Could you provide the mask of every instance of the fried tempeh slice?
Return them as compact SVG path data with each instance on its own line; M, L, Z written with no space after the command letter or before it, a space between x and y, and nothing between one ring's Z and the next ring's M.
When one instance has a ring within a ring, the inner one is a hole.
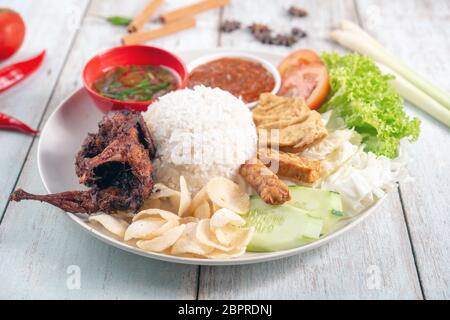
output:
M248 160L240 166L239 172L240 174L258 194L262 198L265 203L272 205L280 205L291 199L291 196L287 185L282 181L269 169L259 160Z
M302 99L294 97L279 97L269 93L265 93L260 95L259 103L252 111L254 123L257 127L272 128L280 128L304 121L310 113L311 111Z
M278 145L280 150L288 152L298 153L319 143L329 134L322 122L320 114L314 110L310 110L302 98L294 97L281 97L266 93L261 95L259 103L253 111L253 119L257 128L261 143L266 143L268 147ZM265 137L268 139L260 139Z
M261 151L258 156L266 165L274 166L278 168L277 174L282 177L297 183L313 183L320 177L321 171L321 165L319 160L310 160L293 153L281 152L283 151L278 152L274 150L267 150L265 151Z

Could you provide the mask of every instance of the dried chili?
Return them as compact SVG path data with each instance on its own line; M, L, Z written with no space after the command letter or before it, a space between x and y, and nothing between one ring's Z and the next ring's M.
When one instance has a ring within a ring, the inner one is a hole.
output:
M32 134L34 135L38 133L39 131L33 129L26 124L21 121L17 119L0 112L0 129L15 130L20 131L26 133Z
M22 61L5 67L0 70L0 93L10 88L20 82L26 78L36 70L41 64L45 55L45 50L38 55L28 60Z

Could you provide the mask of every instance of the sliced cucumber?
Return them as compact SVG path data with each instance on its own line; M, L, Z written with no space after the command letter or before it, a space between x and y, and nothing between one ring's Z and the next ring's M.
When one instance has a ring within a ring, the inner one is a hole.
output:
M256 195L252 195L251 197L250 195L250 210L261 209L271 209L276 208L281 206L274 205L270 205L265 203L260 197Z
M251 199L252 209L246 216L247 226L255 226L255 233L250 243L247 247L247 251L254 251L258 252L265 251L274 251L290 249L302 245L320 237L323 224L323 220L310 217L307 213L302 210L289 205L275 206L266 205L262 206L259 200ZM253 208L254 201L258 208Z
M342 212L342 204L341 199L339 194L335 192L321 189L317 189L300 186L292 186L288 188L291 192L292 200L288 202L291 205L300 208L309 212L309 214L317 218L325 218L329 213L330 215L332 209Z
M251 204L251 211L246 215L247 225L255 227L255 233L250 243L247 248L247 251L274 251L290 249L303 245L328 233L337 222L343 218L342 203L339 194L331 191L310 188L298 186L290 186L289 188L292 196L292 200L280 206L274 206L266 204L259 196L252 196L250 200Z
M304 210L307 211L310 216L317 218L323 219L324 225L322 232L324 234L330 232L335 224L344 217L341 198L338 193L331 191L298 186L289 187L291 194L292 200L288 202L291 205Z

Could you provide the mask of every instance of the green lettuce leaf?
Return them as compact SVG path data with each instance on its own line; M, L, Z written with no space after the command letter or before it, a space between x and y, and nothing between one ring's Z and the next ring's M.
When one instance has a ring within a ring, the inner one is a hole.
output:
M392 159L397 156L401 138L407 137L412 141L417 140L420 132L420 120L416 118L411 120L403 110L404 103L403 99L396 91L389 82L393 77L382 73L376 65L370 58L357 54L342 55L335 53L323 53L322 58L328 69L330 79L331 91L327 101L321 108L320 112L331 110L345 121L347 126L356 130L362 137L362 141L365 145L365 150L372 152L379 156L383 155Z

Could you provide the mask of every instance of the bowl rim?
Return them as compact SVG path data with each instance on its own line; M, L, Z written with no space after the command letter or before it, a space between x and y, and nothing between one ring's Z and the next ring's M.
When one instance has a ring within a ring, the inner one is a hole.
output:
M146 101L123 101L110 98L104 96L100 94L93 90L86 80L86 76L88 67L94 59L100 59L104 56L110 54L114 54L119 51L126 50L142 49L159 51L171 57L179 62L183 69L185 74L183 78L177 71L178 78L180 79L180 85L176 90L184 89L186 87L189 74L189 72L185 63L179 56L169 51L159 47L154 46L142 45L125 45L113 47L103 51L91 57L85 64L83 68L82 74L83 84L84 88L89 92L89 94L111 103L114 104L118 104L126 106L143 106L145 107L158 98Z
M275 82L274 87L270 93L275 94L280 90L281 86L281 76L276 66L267 60L256 55L243 51L234 50L230 51L216 52L213 53L205 54L195 59L187 64L187 68L189 75L196 67L218 59L223 58L231 57L232 58L239 58L260 63L267 71L269 71L274 78ZM258 100L251 102L245 104L250 108L254 107L257 104Z

